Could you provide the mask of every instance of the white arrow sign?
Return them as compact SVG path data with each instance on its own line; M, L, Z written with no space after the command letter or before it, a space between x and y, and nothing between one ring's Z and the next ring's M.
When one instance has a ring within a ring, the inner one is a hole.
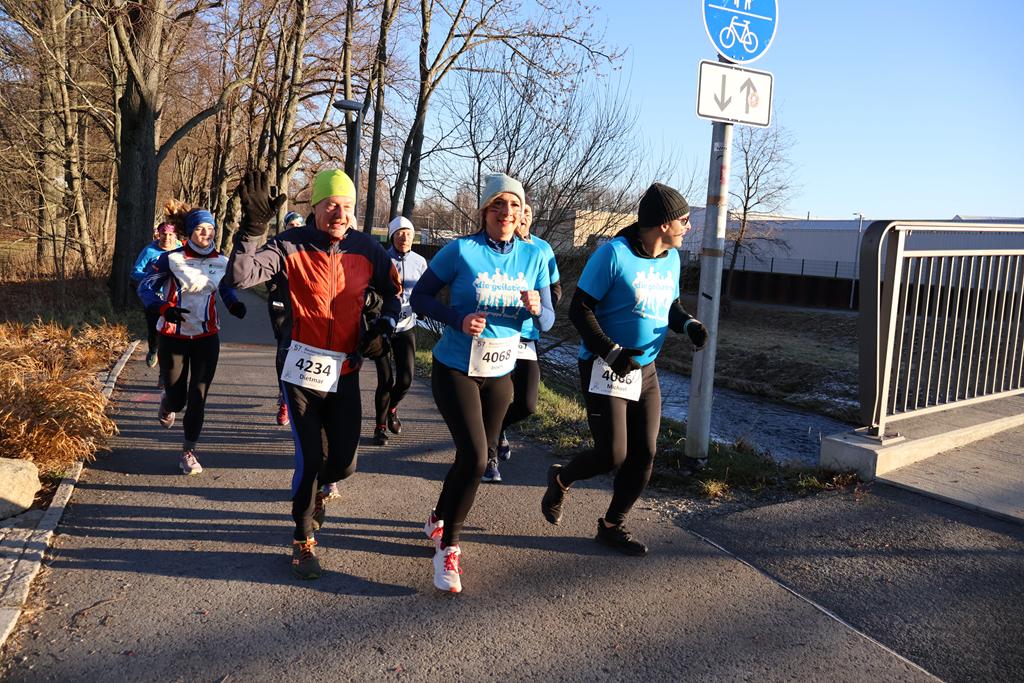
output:
M773 88L773 74L706 60L699 62L697 109L697 116L709 120L765 127L770 125Z

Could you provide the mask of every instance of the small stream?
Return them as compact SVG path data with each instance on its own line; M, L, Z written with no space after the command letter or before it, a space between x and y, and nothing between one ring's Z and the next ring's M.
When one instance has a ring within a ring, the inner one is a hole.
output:
M755 396L715 386L712 411L711 432L712 439L725 442L734 442L741 438L767 452L777 461L813 465L818 464L820 440L825 436L850 429L849 425L829 417ZM658 373L662 394L663 416L678 420L685 420L690 390L690 377L660 369ZM568 368L576 368L576 348L565 345L546 352L545 358Z

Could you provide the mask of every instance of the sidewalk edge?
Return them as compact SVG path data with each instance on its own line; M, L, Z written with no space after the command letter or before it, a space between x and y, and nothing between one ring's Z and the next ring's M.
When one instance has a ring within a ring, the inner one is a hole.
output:
M61 481L48 509L27 541L22 556L15 565L9 584L0 599L0 649L4 646L8 638L13 632L29 595L32 582L39 571L53 535L61 519L83 469L83 463L79 462L74 465ZM107 375L101 392L109 399L112 394L118 377L140 341L131 342Z
M943 681L938 676L887 646L858 628L824 606L798 592L784 582L726 548L717 542L689 528L684 528L685 531L751 569L792 595L869 642L887 652L908 666L928 676L937 681Z

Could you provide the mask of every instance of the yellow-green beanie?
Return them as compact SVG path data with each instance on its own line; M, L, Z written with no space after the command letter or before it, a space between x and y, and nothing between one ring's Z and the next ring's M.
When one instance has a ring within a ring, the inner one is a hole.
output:
M324 199L331 196L352 197L356 196L355 188L353 182L344 171L337 169L319 171L314 178L310 204L314 206Z

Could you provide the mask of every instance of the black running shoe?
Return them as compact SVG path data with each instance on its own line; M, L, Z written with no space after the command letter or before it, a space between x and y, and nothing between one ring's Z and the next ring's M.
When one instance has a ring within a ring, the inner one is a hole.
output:
M631 533L622 525L606 527L603 518L598 520L598 531L595 538L598 542L614 549L624 554L634 556L642 556L647 554L648 550L647 546L633 538Z
M565 492L558 482L557 476L563 466L556 464L550 467L547 474L547 487L541 502L541 509L544 516L549 523L556 525L560 523L562 515L562 507L565 495Z
M396 435L401 433L402 429L402 423L397 414L397 409L391 409L387 414L386 423L387 421L387 428Z
M375 429L373 437L373 443L378 446L383 446L387 445L389 438L385 425L378 425Z
M685 456L680 459L681 460L679 469L681 474L691 477L694 477L707 467L708 462L707 458L694 458Z

